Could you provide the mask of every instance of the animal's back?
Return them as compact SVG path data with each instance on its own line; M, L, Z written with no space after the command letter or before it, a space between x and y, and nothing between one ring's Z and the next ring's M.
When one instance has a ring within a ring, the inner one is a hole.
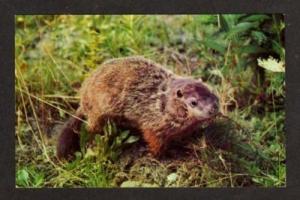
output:
M158 96L159 92L165 90L169 80L173 75L172 73L164 69L157 64L141 57L129 57L125 59L115 59L104 63L85 81L81 90L81 107L86 115L88 115L89 124L99 124L100 119L99 118L104 116L113 118L113 116L126 118L126 120L136 121L137 124L141 124L140 120L146 119L142 115L147 115L152 118L157 111L156 106L160 100Z

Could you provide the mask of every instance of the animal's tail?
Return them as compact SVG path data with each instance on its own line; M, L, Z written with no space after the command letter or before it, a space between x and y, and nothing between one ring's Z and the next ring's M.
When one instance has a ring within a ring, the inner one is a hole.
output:
M58 138L57 147L56 146L57 151L57 155L58 159L62 160L63 159L69 160L73 158L76 151L80 150L80 135L79 135L82 122L82 119L84 116L80 108L78 108L76 112L75 116L70 117L68 121L65 124Z

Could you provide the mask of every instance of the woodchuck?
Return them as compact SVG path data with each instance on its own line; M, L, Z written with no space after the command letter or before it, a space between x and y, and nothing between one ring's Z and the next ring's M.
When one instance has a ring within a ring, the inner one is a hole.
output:
M217 96L200 80L195 80L189 77L183 77L174 74L160 65L142 57L127 57L123 58L113 59L103 63L90 77L85 80L80 91L80 105L74 117L71 117L62 130L58 140L57 151L57 155L59 159L69 159L79 148L79 133L81 122L80 118L86 118L88 131L91 133L101 133L104 124L109 119L115 122L117 126L133 130L137 130L148 144L150 152L155 156L161 155L172 140L176 138L182 137L192 132L202 122L212 118L218 113L219 103Z

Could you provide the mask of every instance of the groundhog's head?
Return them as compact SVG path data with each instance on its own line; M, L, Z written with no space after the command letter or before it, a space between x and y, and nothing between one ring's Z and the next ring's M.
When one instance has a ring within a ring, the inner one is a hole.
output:
M182 105L177 108L177 112L181 115L183 114L190 117L193 117L199 120L202 120L210 118L216 115L219 111L219 102L218 98L203 82L199 80L187 79L176 79L172 82L171 91L172 98L178 105Z

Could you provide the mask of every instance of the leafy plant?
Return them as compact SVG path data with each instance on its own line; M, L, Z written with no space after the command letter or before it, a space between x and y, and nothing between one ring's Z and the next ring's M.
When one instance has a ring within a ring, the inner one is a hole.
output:
M123 148L127 146L128 144L132 144L138 141L139 137L138 136L130 135L130 134L129 130L122 131L117 129L116 124L108 120L106 124L103 129L103 135L96 134L95 138L95 142L94 140L95 145L88 149L87 150L86 154L84 155L85 157L94 156L99 160L97 161L105 161L107 160L116 161L119 156L122 152Z
M16 183L17 187L41 187L43 184L45 178L43 173L42 172L38 172L35 168L31 166L32 167L24 167L17 170L16 177Z

